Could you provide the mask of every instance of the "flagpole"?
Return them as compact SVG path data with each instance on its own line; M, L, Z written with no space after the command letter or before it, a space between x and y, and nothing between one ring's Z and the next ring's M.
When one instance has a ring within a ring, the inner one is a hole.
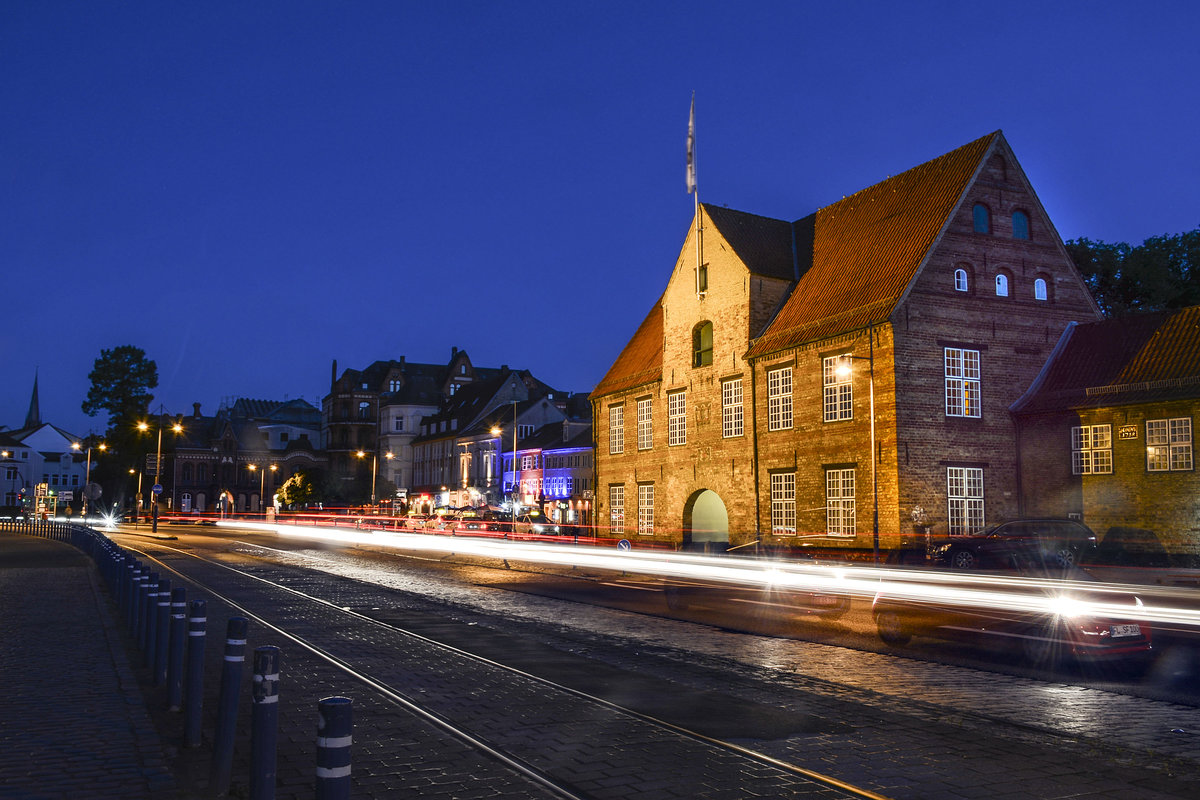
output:
M695 139L695 94L693 91L688 127L687 150L687 189L694 197L694 212L696 223L696 261L694 277L694 287L697 295L701 294L702 240L702 222L699 208L698 189L696 179Z

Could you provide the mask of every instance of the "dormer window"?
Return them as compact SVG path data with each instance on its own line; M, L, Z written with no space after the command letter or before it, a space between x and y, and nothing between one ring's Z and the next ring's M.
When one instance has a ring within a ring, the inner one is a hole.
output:
M969 287L967 271L962 268L957 268L954 273L954 287L956 291L963 292L967 292Z
M976 233L990 233L990 212L986 205L979 203L975 203L973 210L973 228Z
M693 330L693 367L699 367L711 365L713 356L713 327L711 322L706 321L699 324Z
M1015 211L1012 216L1012 237L1015 239L1027 240L1030 238L1029 227L1029 220L1027 214L1022 211Z

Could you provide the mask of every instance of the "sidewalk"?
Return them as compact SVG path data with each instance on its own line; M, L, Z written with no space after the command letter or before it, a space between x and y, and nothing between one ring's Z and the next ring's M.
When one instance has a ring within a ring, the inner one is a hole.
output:
M90 558L68 543L0 530L0 683L5 693L5 710L0 716L0 798L56 798L67 797L136 798L176 796L178 788L121 640L113 606L102 586L99 572Z

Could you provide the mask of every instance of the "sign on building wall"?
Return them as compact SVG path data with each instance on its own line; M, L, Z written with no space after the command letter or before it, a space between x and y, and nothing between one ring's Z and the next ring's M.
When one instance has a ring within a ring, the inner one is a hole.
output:
M1138 425L1121 425L1118 430L1118 438L1121 440L1136 440L1138 437Z

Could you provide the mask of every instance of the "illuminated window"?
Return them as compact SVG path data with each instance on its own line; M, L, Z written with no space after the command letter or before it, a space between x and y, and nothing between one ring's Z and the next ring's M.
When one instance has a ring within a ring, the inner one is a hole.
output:
M618 405L609 407L609 450L610 454L619 454L623 453L623 406Z
M1191 417L1153 420L1146 420L1147 470L1152 472L1165 471L1189 471L1193 469Z
M711 322L703 322L695 327L693 331L693 367L707 366L712 364L713 354L713 327Z
M638 484L638 533L644 535L652 535L654 531L654 484Z
M852 361L849 354L823 358L824 422L830 422L853 419L852 400Z
M637 401L637 446L639 450L647 450L652 448L653 441L652 420L652 398L642 398Z
M1034 292L1035 300L1042 301L1046 301L1048 298L1047 283L1044 278L1037 278L1034 282Z
M975 232L982 233L990 233L990 213L988 208L984 204L976 203L973 208L973 227Z
M686 410L686 392L680 391L668 394L668 446L686 445L687 437Z
M967 271L962 268L957 268L954 273L954 287L956 291L965 292L969 290L968 276Z
M358 407L358 420L366 420L370 419L370 404L367 402L361 402Z
M742 379L738 378L722 382L722 438L741 437L744 432Z
M1014 239L1028 240L1030 238L1029 231L1029 220L1027 214L1022 211L1015 211L1012 216L1012 235Z
M795 482L795 473L773 473L770 478L771 482L771 513L772 535L794 535L796 531Z
M624 485L612 485L609 487L610 527L611 534L622 534L624 527Z
M969 417L980 418L980 351L955 348L944 348L946 412L946 416Z
M854 536L856 531L855 482L855 469L826 469L826 489L827 533L832 536Z
M995 286L996 296L1005 297L1009 296L1009 280L1006 274L1001 273L996 275L995 282Z
M1112 472L1112 452L1111 425L1078 426L1072 427L1072 471L1074 475L1089 474L1103 474Z
M953 535L966 535L982 529L985 523L984 516L983 468L949 467L947 471L947 481L949 533Z
M792 412L792 367L768 371L768 429L772 431L790 429L793 423Z

